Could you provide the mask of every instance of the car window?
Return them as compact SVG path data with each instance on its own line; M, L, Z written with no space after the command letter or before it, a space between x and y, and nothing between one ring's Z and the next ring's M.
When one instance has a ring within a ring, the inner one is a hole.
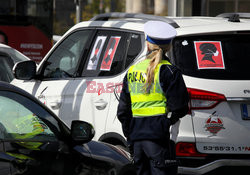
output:
M140 37L142 36L140 34L136 34L132 33L130 37L130 41L129 43L127 55L126 59L125 68L127 68L134 60L139 54L142 50L142 43L144 46L144 37Z
M0 55L0 79L1 81L10 82L12 79L13 81L14 75L12 73L13 62L10 58L3 55Z
M0 91L0 139L7 140L19 140L26 141L24 140L33 141L57 141L56 132L57 134L60 132L58 124L56 120L46 111L42 107L35 103L31 100L25 97L15 93L6 91Z
M82 31L77 31L68 36L60 45L55 48L54 52L50 55L44 65L43 70L44 70L43 75L44 78L65 78L74 76L77 71L79 61L87 44L89 44L89 38L91 35L93 31L89 30L86 30Z
M186 37L176 38L173 42L173 54L174 58L172 60L183 73L183 74L195 77L202 78L212 79L233 80L250 80L250 71L249 67L250 61L250 51L250 34L226 34L224 35L215 35Z
M29 58L24 55L18 51L14 49L7 49L9 50L6 49L8 53L9 53L12 58L15 64L16 63L22 61L27 61Z
M7 47L0 47L0 52L4 53L10 56L14 63L16 63L22 61L26 61L30 59L15 49Z
M118 74L125 70L128 66L141 51L142 45L141 36L138 34L128 33L130 32L117 31L99 30L97 33L92 46L90 50L91 50L83 70L82 75L84 77L94 77L113 76ZM128 48L129 45L129 50Z

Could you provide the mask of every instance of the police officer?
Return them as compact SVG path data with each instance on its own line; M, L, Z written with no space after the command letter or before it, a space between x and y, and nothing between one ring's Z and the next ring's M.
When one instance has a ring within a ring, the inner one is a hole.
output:
M171 144L169 130L171 125L179 122L179 118L183 117L188 112L188 93L180 71L175 66L171 64L165 53L170 50L172 40L176 35L176 30L170 25L164 22L156 21L150 21L145 24L144 29L146 37L148 52L144 60L130 67L123 81L123 88L120 97L117 114L118 118L122 125L123 132L128 142L129 148L132 148L133 157L136 167L137 165L137 175L157 175L176 174L177 172L175 156L175 150L172 146L173 142ZM170 117L167 116L171 113Z

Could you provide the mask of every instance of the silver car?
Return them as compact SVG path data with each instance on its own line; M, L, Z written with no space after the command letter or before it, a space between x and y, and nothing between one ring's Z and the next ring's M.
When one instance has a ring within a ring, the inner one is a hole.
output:
M15 49L4 44L0 44L0 81L10 82L14 77L12 71L12 69L15 63L22 61L30 60L29 58L21 53Z

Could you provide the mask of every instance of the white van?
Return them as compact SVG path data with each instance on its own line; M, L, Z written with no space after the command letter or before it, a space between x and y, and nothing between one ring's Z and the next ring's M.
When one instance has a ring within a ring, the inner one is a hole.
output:
M204 174L210 172L219 171L224 168L228 170L236 166L250 167L250 45L250 25L249 14L224 14L218 17L189 17L169 18L140 14L112 13L99 15L90 21L80 23L74 26L56 43L36 69L35 64L29 61L17 64L14 69L16 79L12 83L24 89L35 96L54 111L60 118L68 124L77 119L92 123L96 131L95 139L117 145L127 146L122 132L121 125L116 115L122 81L129 67L143 59L146 53L145 37L143 31L143 24L149 20L159 20L167 22L175 27L177 31L177 36L173 41L173 48L169 54L171 61L183 72L183 76L190 95L190 113L182 118L178 137L176 143L176 152L180 162L179 173L188 174Z

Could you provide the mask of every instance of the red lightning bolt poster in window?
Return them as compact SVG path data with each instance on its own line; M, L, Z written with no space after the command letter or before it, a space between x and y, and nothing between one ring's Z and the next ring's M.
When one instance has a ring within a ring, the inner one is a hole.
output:
M103 58L100 70L107 71L109 71L111 67L114 57L115 54L120 40L122 38L119 36L112 36L109 41Z
M195 50L197 63L198 69L225 69L224 62L223 54L222 50L221 43L220 41L194 41Z

